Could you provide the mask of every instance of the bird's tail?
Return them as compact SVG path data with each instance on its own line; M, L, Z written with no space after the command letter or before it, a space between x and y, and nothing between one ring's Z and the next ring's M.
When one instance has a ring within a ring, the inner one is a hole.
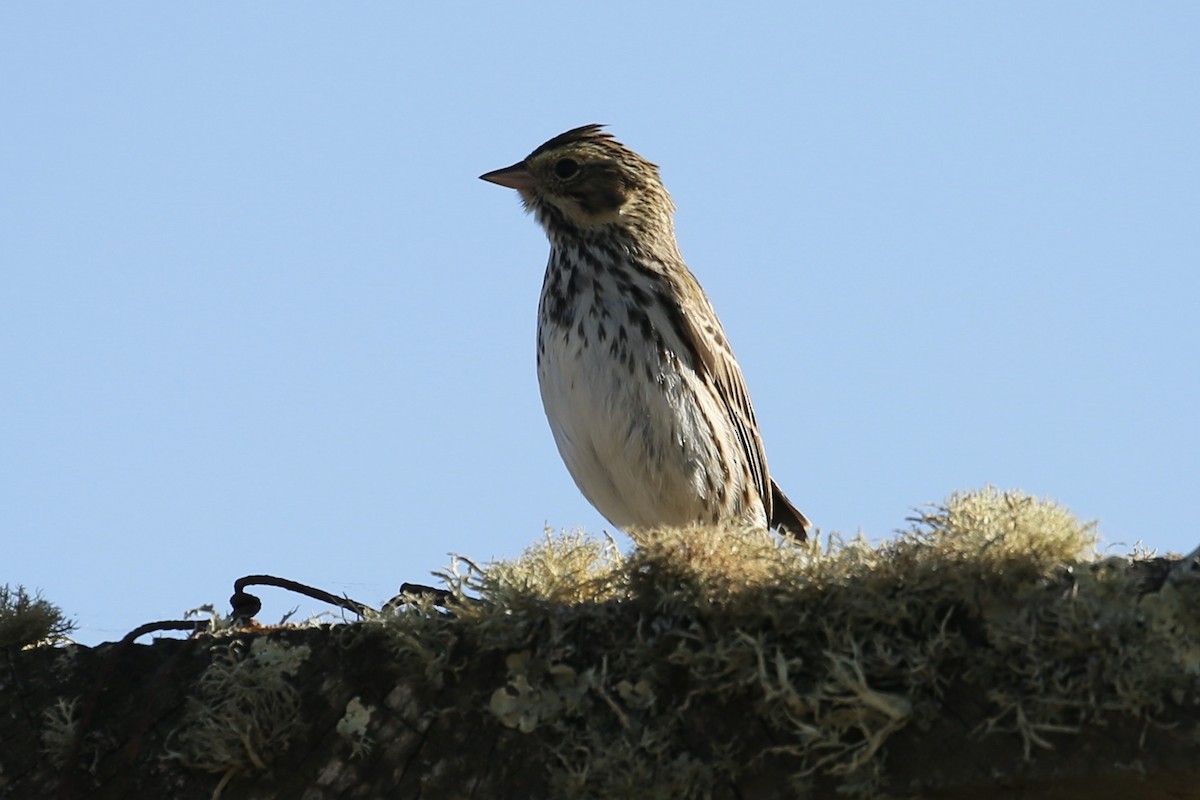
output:
M806 540L808 533L812 526L807 517L796 508L781 491L776 482L772 478L771 483L771 517L769 521L769 527L778 529L802 542Z

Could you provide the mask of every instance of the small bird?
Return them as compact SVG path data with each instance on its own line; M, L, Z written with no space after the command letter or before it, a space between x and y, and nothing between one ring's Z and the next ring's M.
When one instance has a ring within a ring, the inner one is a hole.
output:
M517 164L479 176L486 181L515 189L547 234L551 247L538 309L537 366L542 401L558 450L581 492L610 523L625 530L704 523L777 528L803 541L811 525L769 476L759 429L741 371L711 303L679 252L673 226L674 205L655 166L593 123L551 138Z

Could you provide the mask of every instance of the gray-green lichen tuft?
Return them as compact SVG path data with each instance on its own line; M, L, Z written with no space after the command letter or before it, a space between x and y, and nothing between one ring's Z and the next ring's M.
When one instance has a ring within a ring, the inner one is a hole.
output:
M43 599L39 593L30 593L22 586L2 585L0 589L0 649L18 649L46 644L55 644L64 640L75 627L74 623L67 619L58 607Z
M213 646L211 663L200 677L194 695L189 699L181 724L171 735L171 744L166 757L177 760L187 767L225 775L216 793L234 776L268 768L300 731L299 712L301 700L290 679L310 653L307 646L292 647L279 641L259 637L248 642L236 641Z

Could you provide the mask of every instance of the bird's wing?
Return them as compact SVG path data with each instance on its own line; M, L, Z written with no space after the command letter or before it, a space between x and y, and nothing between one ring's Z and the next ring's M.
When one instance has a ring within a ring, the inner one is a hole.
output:
M672 271L671 278L677 281L672 302L663 301L677 316L676 322L686 342L691 346L697 369L710 381L724 406L750 469L752 483L762 500L768 523L773 519L772 507L774 494L768 472L763 444L743 376L714 309L699 284L688 271Z
M772 517L769 521L769 526L779 528L802 542L807 539L807 535L811 527L811 523L805 515L797 509L783 493L776 482L772 478L771 482L772 498Z

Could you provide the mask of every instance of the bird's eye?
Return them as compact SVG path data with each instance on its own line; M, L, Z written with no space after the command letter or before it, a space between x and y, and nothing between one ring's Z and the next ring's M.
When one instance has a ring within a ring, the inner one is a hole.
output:
M579 170L579 165L575 160L568 158L564 158L557 161L554 166L554 172L559 178L568 179L574 176Z

